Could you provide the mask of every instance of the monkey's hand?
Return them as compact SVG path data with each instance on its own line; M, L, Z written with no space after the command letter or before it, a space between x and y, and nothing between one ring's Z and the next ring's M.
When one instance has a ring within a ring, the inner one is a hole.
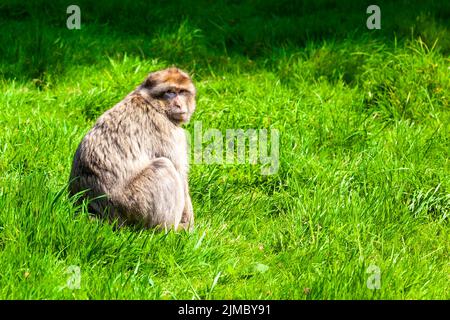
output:
M194 227L194 215L192 203L190 198L189 193L187 193L186 198L185 206L183 211L181 220L180 227L187 231L193 231Z

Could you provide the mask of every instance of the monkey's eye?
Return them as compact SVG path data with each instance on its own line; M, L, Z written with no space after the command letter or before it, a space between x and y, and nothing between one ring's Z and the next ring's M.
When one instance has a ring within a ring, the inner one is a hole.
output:
M171 91L167 91L163 94L163 98L165 99L169 99L167 100L175 98L177 94L175 92Z

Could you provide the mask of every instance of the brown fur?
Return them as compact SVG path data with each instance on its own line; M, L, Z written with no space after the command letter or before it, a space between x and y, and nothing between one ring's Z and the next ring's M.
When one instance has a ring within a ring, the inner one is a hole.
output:
M187 147L185 133L180 125L188 121L195 109L195 88L189 76L175 67L151 73L143 83L120 102L102 115L81 142L75 154L71 174L69 189L71 196L84 191L79 201L86 199L90 201L89 209L95 213L111 220L118 219L120 224L137 224L145 227L176 228L192 228L194 221L194 215L188 189L188 172ZM174 98L167 99L165 94L170 91Z

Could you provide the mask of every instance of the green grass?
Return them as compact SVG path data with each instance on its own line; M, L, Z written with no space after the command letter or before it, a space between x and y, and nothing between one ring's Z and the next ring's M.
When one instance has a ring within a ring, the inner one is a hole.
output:
M152 8L149 1L78 2L82 13L82 30L67 30L65 9L73 1L5 1L0 6L0 90L0 261L0 299L436 299L450 299L450 97L450 4L446 1L380 3L383 29L370 31L365 28L367 2L357 0L345 5L337 1L292 2L266 1L159 1ZM204 129L278 129L280 133L280 167L275 175L261 176L259 165L223 165L191 164L190 183L197 225L194 233L158 233L148 230L119 229L88 216L85 207L75 207L66 190L74 150L96 118L139 84L148 72L174 64L192 73L199 92L197 111L186 129L193 133L193 121L201 121ZM377 265L381 273L381 289L372 291L366 287L368 266ZM71 264L81 268L80 289L63 288L71 275L65 273Z

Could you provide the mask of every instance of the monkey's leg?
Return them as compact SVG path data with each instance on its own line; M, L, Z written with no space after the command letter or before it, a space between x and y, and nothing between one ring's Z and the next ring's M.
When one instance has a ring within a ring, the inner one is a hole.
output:
M181 227L185 230L192 230L194 226L194 215L193 208L189 192L188 184L187 179L185 179L184 186L185 205L183 211L181 221Z
M181 221L183 209L185 205L184 188L182 179L169 159L163 157L155 159L143 170L130 180L123 191L122 196L118 195L121 199L120 204L121 210L128 221L136 223L143 223L145 227L153 227L157 226L163 229L172 228L177 229Z

